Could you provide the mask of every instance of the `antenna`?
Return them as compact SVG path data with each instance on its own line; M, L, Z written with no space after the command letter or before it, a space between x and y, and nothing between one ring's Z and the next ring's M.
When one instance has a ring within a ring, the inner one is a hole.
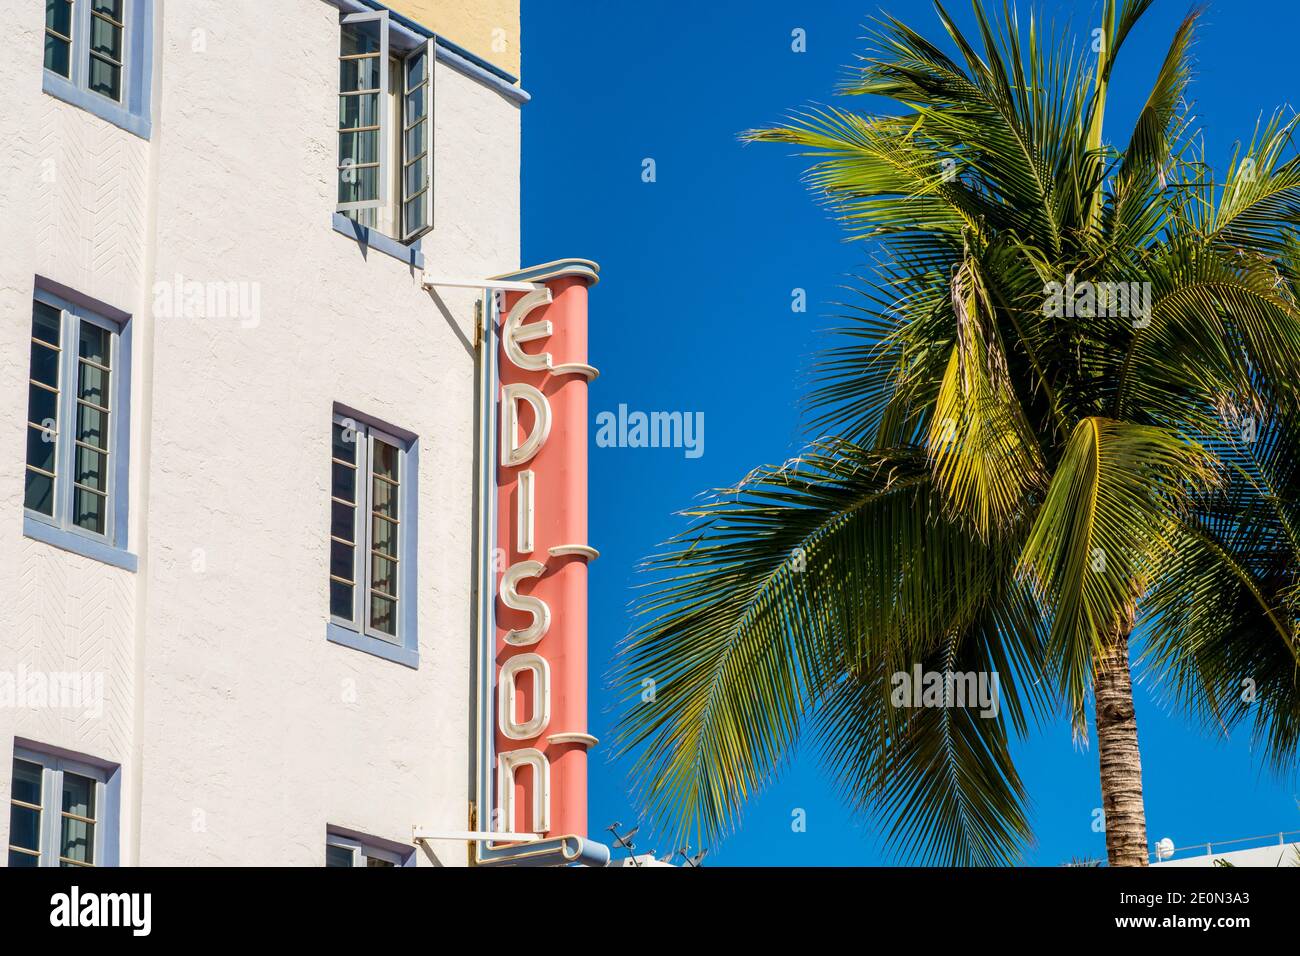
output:
M616 821L605 829L612 834L614 846L627 850L634 866L641 866L640 862L636 860L633 844L630 839L639 831L639 824L620 836L618 831L622 826L621 822Z
M688 856L689 848L682 848L677 852L684 858L684 867L695 868L699 868L702 861L707 855L709 851L706 847L693 856Z

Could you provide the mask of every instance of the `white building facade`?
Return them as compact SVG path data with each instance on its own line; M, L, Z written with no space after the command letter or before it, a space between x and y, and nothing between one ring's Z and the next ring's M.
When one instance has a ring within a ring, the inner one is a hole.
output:
M0 400L7 453L0 456L0 788L11 804L0 820L9 865L414 865L467 863L466 842L441 841L426 855L412 843L412 827L473 828L478 477L480 289L423 289L421 274L495 276L519 268L520 111L527 97L505 68L370 0L17 0L0 48L6 109L1 111Z

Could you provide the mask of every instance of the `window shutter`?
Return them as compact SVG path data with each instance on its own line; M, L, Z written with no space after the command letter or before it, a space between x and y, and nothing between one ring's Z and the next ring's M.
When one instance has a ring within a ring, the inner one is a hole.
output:
M401 184L402 194L401 220L403 241L409 243L428 232L433 226L433 115L435 40L429 39L422 48L408 55L404 61L403 77L404 81Z
M338 190L336 210L340 212L380 208L387 203L389 171L385 135L390 128L388 119L389 69L389 36L388 11L345 15L341 20L339 65Z

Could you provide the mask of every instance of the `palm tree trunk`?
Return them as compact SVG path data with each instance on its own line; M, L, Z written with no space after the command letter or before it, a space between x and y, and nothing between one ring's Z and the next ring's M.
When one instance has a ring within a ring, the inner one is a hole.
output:
M1129 658L1129 634L1121 633L1101 657L1095 661L1093 674L1096 706L1096 720L1106 840L1109 864L1113 866L1146 866L1148 862L1147 844L1140 761Z

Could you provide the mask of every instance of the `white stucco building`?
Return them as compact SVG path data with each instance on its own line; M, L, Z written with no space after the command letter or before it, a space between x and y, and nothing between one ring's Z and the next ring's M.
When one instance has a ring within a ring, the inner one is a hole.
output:
M0 47L0 142L0 407L7 454L0 456L0 782L11 806L0 818L9 865L429 864L411 842L411 826L472 827L476 538L478 289L424 290L420 270L485 277L518 269L520 130L518 3L331 0L15 0ZM447 841L434 848L441 863L465 864L467 844Z

